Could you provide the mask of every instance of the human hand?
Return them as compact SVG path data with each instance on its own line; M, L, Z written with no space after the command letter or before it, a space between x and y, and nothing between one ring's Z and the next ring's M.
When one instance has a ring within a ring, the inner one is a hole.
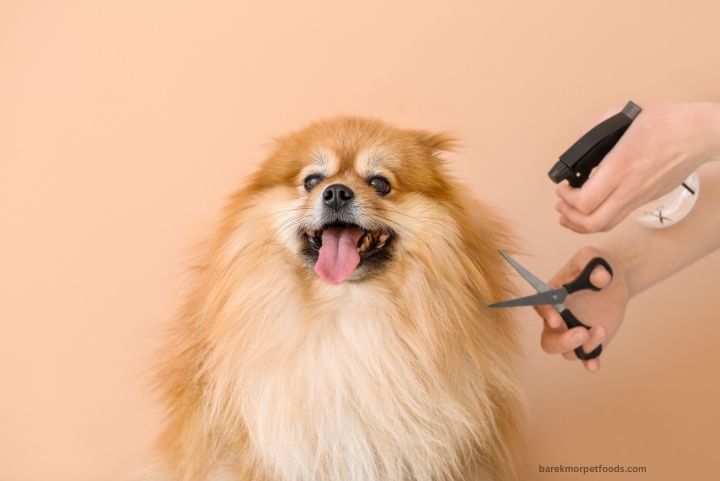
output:
M580 188L572 188L566 181L559 185L556 192L560 199L556 207L561 216L559 221L561 225L579 233L588 233L610 230L638 207L669 192L680 185L687 176L706 161L720 159L720 104L705 103L656 102L641 105L642 111L624 135L598 166L585 184ZM605 119L620 110L616 108L606 114Z
M580 291L567 298L565 304L581 322L593 326L589 330L583 327L567 329L560 314L551 306L536 306L535 309L545 322L540 344L547 353L554 354L561 353L566 360L578 360L573 350L581 345L587 354L601 344L606 346L611 340L623 321L625 309L630 297L630 292L625 274L621 266L614 264L611 257L595 248L585 247L577 252L558 272L548 283L551 287L560 287L576 278L593 257L603 257L607 259L613 269L613 275L600 265L593 270L590 279L592 284L602 291ZM602 354L597 358L583 361L585 368L591 372L599 371Z

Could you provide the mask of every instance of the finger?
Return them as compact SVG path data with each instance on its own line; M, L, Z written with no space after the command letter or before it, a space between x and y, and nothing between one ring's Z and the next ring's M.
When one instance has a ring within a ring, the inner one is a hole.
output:
M602 326L593 326L590 330L588 339L583 343L582 347L585 353L590 353L603 343L605 341L607 334L607 330Z
M611 230L646 200L640 198L636 198L625 189L618 187L607 197L599 207L589 214L585 214L573 206L561 199L556 206L556 210L561 214L560 224L578 233L591 233Z
M541 337L541 345L544 351L550 354L556 354L571 351L587 342L590 336L586 328L580 327L575 328L563 331L553 330L545 328Z
M621 176L616 175L622 162L615 159L622 151L622 143L618 143L605 157L592 174L586 183L580 188L572 188L569 184L564 182L559 185L556 191L557 195L583 213L588 214L595 210L612 192L619 185ZM584 135L597 125L621 111L622 107L616 106L605 111L595 122L591 127L586 129L581 136Z
M536 311L543 319L546 324L549 328L556 329L560 328L563 324L562 318L558 311L550 306L545 305L541 306L534 306Z
M606 331L604 327L600 326L591 327L589 338L582 346L583 351L586 353L590 353L605 341L606 335ZM585 368L594 372L599 368L599 362L598 358L588 360L584 361ZM573 357L577 360L577 356L574 351L565 352L561 355L567 359Z
M559 223L561 226L571 230L577 233L584 233L579 226L575 224L570 222L565 216L561 215L559 219ZM556 209L557 211L557 206Z
M562 199L556 203L555 209L560 215L559 221L560 225L573 231L579 233L586 233L585 229L581 224L585 217L584 215L575 209Z
M577 251L575 255L548 281L548 285L556 288L561 286L574 280L587 265L592 258L602 255L598 250L592 247L584 247ZM603 266L597 265L591 274L590 281L593 285L601 289L607 286L612 281L612 276ZM553 317L559 320L562 319L558 312L550 306L535 306L541 316L545 318L551 315L550 312L556 313ZM554 323L550 327L556 327Z
M573 280L584 268L588 261L592 256L587 257L587 252L583 249L581 249L564 265L560 269L547 283L552 287L558 287Z
M600 368L600 358L593 358L595 359L588 360L583 362L585 369L590 372L597 372Z
M556 205L556 209L567 222L567 227L579 233L591 233L605 231L617 223L616 218L622 207L621 201L613 196L606 201L596 210L588 215L584 214L561 199Z
M590 283L597 288L602 289L606 287L612 280L612 276L604 266L598 264L593 270L590 276Z
M584 224L586 223L589 216L582 213L566 202L561 199L556 204L556 210L561 216L561 224L578 233L585 233L589 230L586 229Z
M581 188L574 188L567 183L563 182L556 189L556 194L563 200L585 215L591 214L607 199L618 186L622 178L615 166L619 164L607 158L594 170L593 174Z

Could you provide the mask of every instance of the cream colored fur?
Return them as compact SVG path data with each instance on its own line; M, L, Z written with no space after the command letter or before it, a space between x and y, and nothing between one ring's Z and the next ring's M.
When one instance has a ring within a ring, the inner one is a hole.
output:
M296 260L302 241L295 230L304 206L315 206L294 185L280 184L243 191L231 201L218 234L205 246L186 308L171 329L158 378L169 408L168 428L159 444L168 479L180 481L261 480L306 481L406 481L476 480L511 476L511 445L518 405L511 363L517 353L510 319L484 306L508 294L508 284L495 249L506 245L504 229L485 208L475 203L450 179L448 198L436 199L418 191L400 193L388 207L364 201L362 216L368 222L378 222L378 212L397 233L394 257L386 272L363 281L329 286ZM434 149L418 149L417 156L425 152L439 166ZM343 174L335 161L336 174L352 181L351 170ZM383 125L369 124L392 135L396 132ZM356 152L368 152L361 136ZM395 168L392 174L402 180L403 168ZM336 130L353 128L341 123Z

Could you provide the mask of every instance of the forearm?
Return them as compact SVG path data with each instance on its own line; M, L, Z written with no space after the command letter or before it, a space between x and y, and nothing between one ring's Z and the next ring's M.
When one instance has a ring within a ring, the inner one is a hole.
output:
M699 169L701 180L701 189L696 205L687 218L675 225L666 229L656 230L647 228L632 222L626 222L623 227L614 231L611 239L605 244L604 249L617 267L623 269L627 279L631 297L641 292L687 266L720 247L720 162L708 162Z

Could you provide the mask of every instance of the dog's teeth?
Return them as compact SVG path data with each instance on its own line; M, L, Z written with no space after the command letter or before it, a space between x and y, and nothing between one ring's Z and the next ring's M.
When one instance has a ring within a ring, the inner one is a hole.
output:
M358 248L359 252L364 252L368 250L373 241L372 237L369 232L363 236L363 237Z
M389 234L384 233L380 233L377 240L377 247L379 248L384 246L386 242L389 238Z

